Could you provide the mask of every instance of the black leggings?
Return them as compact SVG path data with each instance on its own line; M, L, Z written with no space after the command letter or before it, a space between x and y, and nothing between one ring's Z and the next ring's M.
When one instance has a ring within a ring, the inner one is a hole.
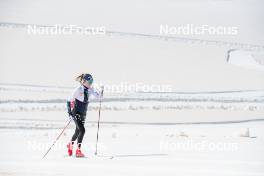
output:
M84 122L85 124L85 115L76 114L73 118L74 122L75 122L76 128L74 133L72 137L72 142L76 140L78 137L78 140L77 141L79 146L80 146L79 144L81 144L85 133Z

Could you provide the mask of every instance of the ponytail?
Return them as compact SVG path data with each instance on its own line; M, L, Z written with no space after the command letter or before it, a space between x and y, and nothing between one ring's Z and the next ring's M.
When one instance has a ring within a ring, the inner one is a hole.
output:
M82 74L76 77L75 80L79 82L82 82L84 77L84 73L82 73Z

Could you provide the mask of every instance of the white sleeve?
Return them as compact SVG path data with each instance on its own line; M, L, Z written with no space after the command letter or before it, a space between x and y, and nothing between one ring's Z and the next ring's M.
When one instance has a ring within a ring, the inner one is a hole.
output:
M100 96L101 96L99 91L94 89L93 87L88 90L90 90L89 95L91 95L96 98L98 98L96 99L100 98Z
M68 98L68 102L69 100L70 102L75 100L77 97L80 91L79 87L76 87L72 93Z

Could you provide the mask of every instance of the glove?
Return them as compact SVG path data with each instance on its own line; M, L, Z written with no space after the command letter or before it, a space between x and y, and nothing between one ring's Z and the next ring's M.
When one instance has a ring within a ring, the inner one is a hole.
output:
M68 116L71 117L73 116L72 112L68 112Z
M69 115L68 118L68 120L73 120L73 117Z
M100 94L101 98L103 98L104 88L104 86L101 86L101 96Z

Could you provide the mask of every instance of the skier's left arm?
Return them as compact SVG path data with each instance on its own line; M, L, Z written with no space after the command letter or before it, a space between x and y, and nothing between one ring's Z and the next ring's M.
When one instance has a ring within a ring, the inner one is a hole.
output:
M102 96L101 91L97 90L96 89L92 87L90 90L90 96L91 94L94 98L98 99L103 97Z

